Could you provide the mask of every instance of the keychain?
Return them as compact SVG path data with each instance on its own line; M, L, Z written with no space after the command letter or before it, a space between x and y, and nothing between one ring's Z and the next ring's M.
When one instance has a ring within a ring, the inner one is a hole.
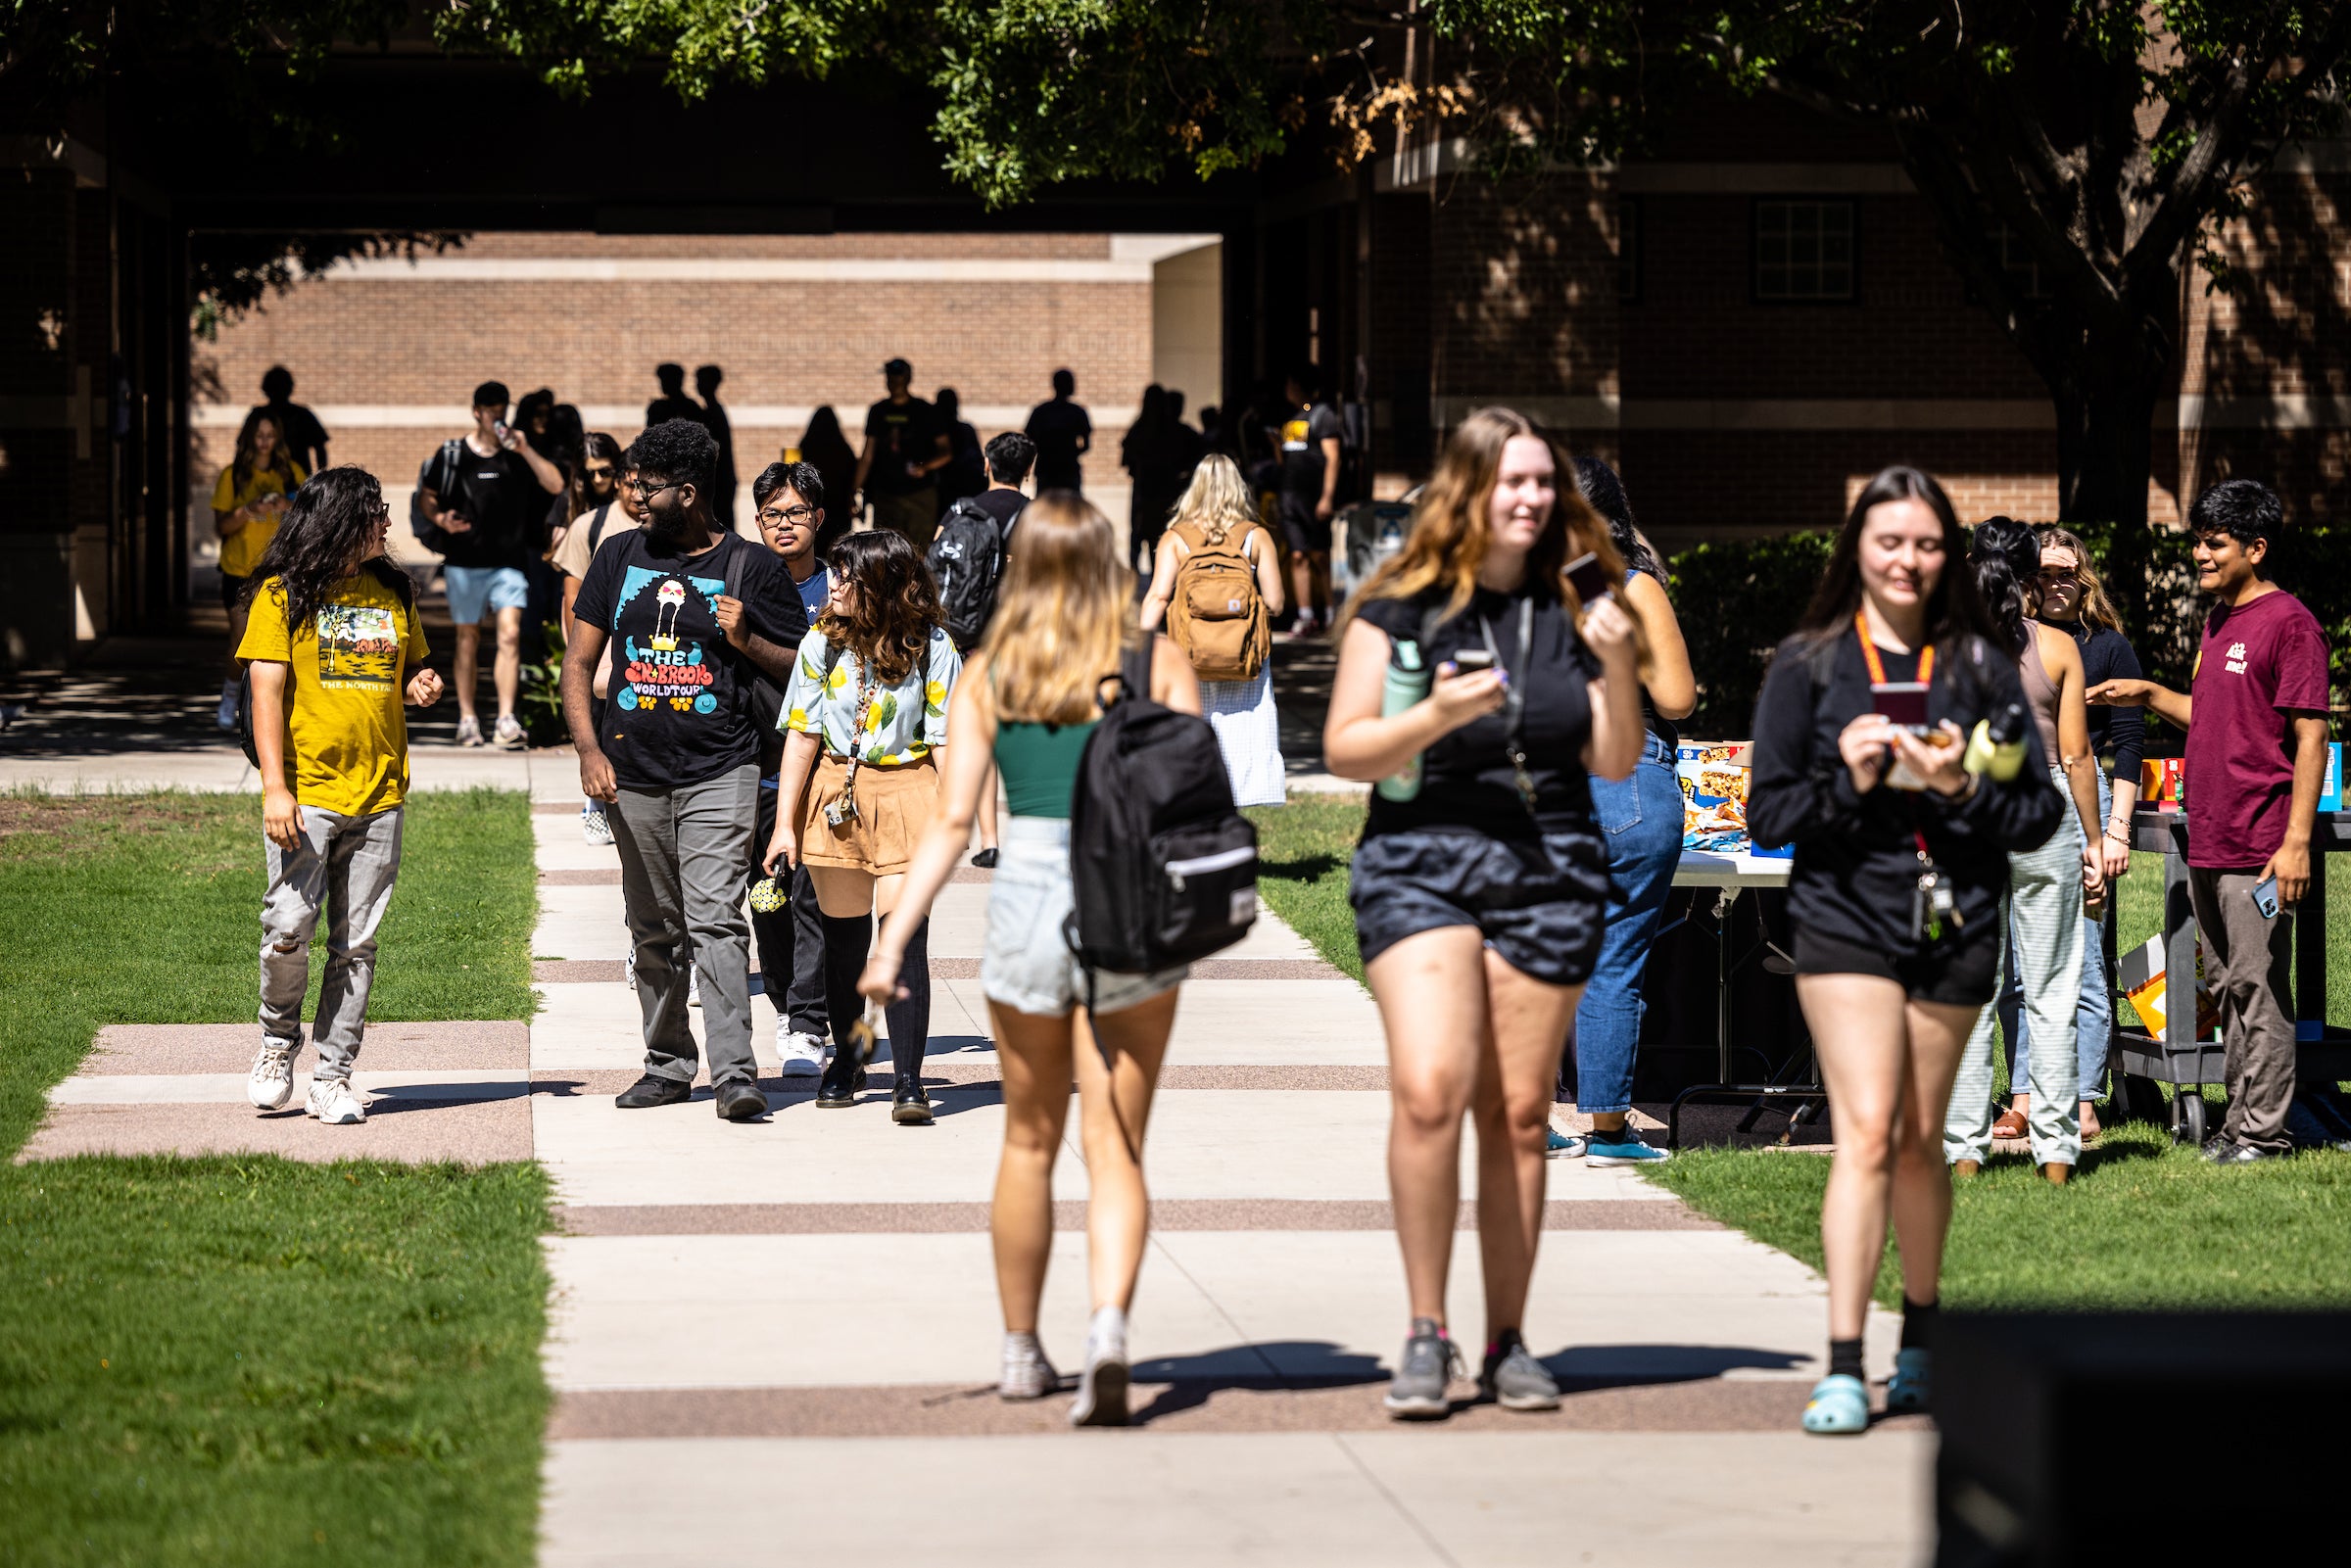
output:
M1964 919L1956 907L1955 894L1949 882L1935 865L1924 844L1922 834L1919 838L1917 853L1921 868L1914 891L1910 932L1915 940L1932 941L1942 939L1946 919L1953 930L1963 927Z

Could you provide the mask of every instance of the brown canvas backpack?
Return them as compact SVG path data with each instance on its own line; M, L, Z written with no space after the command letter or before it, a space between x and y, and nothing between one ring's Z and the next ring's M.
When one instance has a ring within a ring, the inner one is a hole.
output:
M1168 634L1186 654L1199 680L1223 682L1252 680L1264 669L1271 652L1271 626L1254 569L1244 551L1248 530L1228 531L1222 544L1212 544L1199 524L1181 524L1173 531L1188 551L1177 568L1168 614Z

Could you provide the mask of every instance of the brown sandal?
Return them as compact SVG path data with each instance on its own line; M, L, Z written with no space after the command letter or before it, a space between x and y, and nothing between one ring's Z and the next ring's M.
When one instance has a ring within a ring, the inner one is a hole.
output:
M2028 1137L2029 1127L2026 1115L2012 1107L1996 1117L1991 1129L1991 1137L1996 1141L2011 1141L2022 1140Z

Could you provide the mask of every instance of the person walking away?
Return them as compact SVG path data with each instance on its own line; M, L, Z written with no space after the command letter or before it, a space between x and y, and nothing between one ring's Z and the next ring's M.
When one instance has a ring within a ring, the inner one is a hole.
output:
M2229 1100L2222 1127L2204 1151L2216 1164L2247 1165L2285 1156L2296 1074L2295 1010L2289 991L2291 935L2285 913L2311 885L2311 844L2328 739L2328 648L2319 623L2304 604L2270 578L2269 566L2285 522L2279 498L2256 480L2231 478L2198 495L2188 513L2199 588L2218 601L2207 618L2188 694L2146 680L2111 679L2090 690L2091 703L2150 709L2184 732L2189 890L2205 957L2205 977L2219 997Z
M938 428L948 436L950 462L938 473L937 499L942 511L957 500L977 496L986 488L983 448L974 426L961 418L959 394L952 387L941 387L933 402Z
M1270 620L1284 608L1276 544L1259 523L1246 484L1232 460L1216 453L1202 460L1174 510L1174 521L1155 546L1153 575L1139 618L1144 631L1168 630L1198 679L1201 710L1215 731L1237 805L1278 805L1286 800L1286 772L1279 744L1279 723L1271 678Z
M575 600L577 627L563 664L562 698L586 794L605 801L619 859L647 1053L645 1074L615 1101L624 1110L690 1100L697 1048L687 1023L690 963L700 983L705 1049L717 1115L735 1122L766 1114L751 1044L744 907L758 784L759 740L752 688L759 673L781 684L790 678L805 621L798 597L772 552L735 534L713 532L699 503L714 444L699 423L680 418L646 431L625 456L648 520L643 530L615 533L599 548ZM591 676L608 639L617 643L613 693L599 724L591 696Z
M1582 606L1561 569L1588 550L1621 574L1605 527L1573 491L1549 441L1518 412L1487 407L1462 422L1423 492L1407 545L1367 581L1343 632L1323 740L1326 763L1340 777L1369 782L1418 769L1418 788L1374 790L1349 890L1367 977L1385 1025L1393 1106L1387 1164L1410 1301L1411 1329L1384 1404L1396 1419L1443 1418L1459 1354L1447 1328L1447 1284L1458 1208L1463 1115L1477 1127L1477 1214L1487 1323L1480 1388L1512 1410L1556 1408L1559 1390L1524 1341L1522 1316L1545 1211L1547 1117L1566 1032L1600 945L1608 887L1606 851L1593 819L1589 777L1626 778L1642 753L1635 623L1610 597ZM1435 677L1425 696L1400 713L1383 713L1383 687L1408 642Z
M1129 1316L1147 1237L1148 1208L1141 1150L1186 967L1152 974L1085 973L1062 936L1074 907L1069 824L1080 758L1101 713L1096 689L1139 641L1130 621L1132 578L1109 519L1080 498L1055 493L1031 503L994 622L949 706L945 801L924 835L858 984L863 995L896 1006L920 974L922 934L932 907L968 840L977 807L1000 770L1010 804L1003 854L990 887L981 977L1004 1077L1005 1132L991 1208L991 1235L1005 1329L999 1397L1038 1400L1060 1383L1039 1342L1039 1308L1053 1237L1053 1178L1075 1075L1080 1100L1092 1311L1072 1425L1126 1425ZM1197 712L1193 679L1178 652L1164 639L1151 640L1150 698L1181 712Z
M2075 641L2083 666L2086 689L2113 679L2137 679L2143 674L2085 544L2068 530L2041 527L2038 617L2042 625L2064 633ZM2131 869L2131 827L2138 795L2143 745L2143 718L2136 708L2092 705L2086 708L2090 753L2099 760L2096 782L2104 827L2099 847L2110 911L2115 883ZM2113 992L2105 953L2103 917L2086 913L2080 1001L2076 1014L2081 1134L2086 1147L2100 1133L2094 1103L2100 1098L2112 1043ZM2011 1086L2026 1083L2030 1035L2013 950L1995 1003L2002 1033L2009 1046ZM2022 1091L2013 1094L2008 1125L1995 1128L1995 1136L2021 1136L2030 1097Z
M1121 460L1131 479L1129 514L1130 561L1156 562L1160 541L1183 492L1179 480L1187 452L1180 425L1170 415L1167 391L1156 383L1145 388L1138 416L1122 441Z
M1603 519L1626 572L1619 602L1638 625L1644 653L1639 669L1644 747L1632 774L1620 782L1594 778L1590 785L1594 815L1607 850L1610 887L1596 965L1577 1006L1572 1043L1577 1110L1589 1116L1591 1128L1582 1138L1547 1131L1547 1152L1556 1159L1582 1156L1592 1164L1607 1166L1660 1163L1669 1153L1647 1142L1629 1124L1648 959L1681 855L1683 840L1682 793L1674 769L1678 735L1673 724L1695 708L1696 685L1685 641L1666 589L1666 569L1638 526L1616 471L1598 457L1574 458L1576 489Z
M265 408L280 430L286 451L307 472L315 473L327 466L328 433L311 408L294 403L295 378L284 366L271 366L264 375L261 385Z
M459 708L458 745L485 743L476 710L480 626L495 616L496 647L494 677L499 712L492 738L502 747L521 747L525 736L514 714L519 689L522 618L528 599L527 563L538 548L549 499L564 492L563 475L504 422L510 396L503 383L492 381L476 387L471 400L475 430L446 444L426 474L416 501L443 556L448 604L456 628L455 686Z
M1170 388L1166 391L1168 417L1175 431L1178 466L1173 484L1174 493L1179 497L1189 486L1198 462L1211 448L1205 434L1184 421L1186 395L1179 389Z
M2040 543L2031 529L2006 517L1993 517L1974 529L1971 557L1977 591L2005 649L2016 659L2022 689L2056 788L2069 796L2080 821L2059 822L2045 843L2009 853L2009 886L2001 917L2002 974L2011 961L2020 974L2035 1049L2017 1056L2026 1075L2011 1070L2011 1084L2030 1083L2025 1116L2009 1111L1995 1123L1991 1104L1995 1008L1976 1016L1954 1084L1943 1129L1944 1154L1958 1176L1980 1172L1995 1136L2031 1136L2033 1159L2050 1183L2063 1184L2080 1161L2078 1027L2085 908L2102 903L2104 892L2095 759L2089 747L2082 663L2071 638L2038 623Z
M994 520L1005 549L1009 552L1014 528L1030 499L1024 487L1034 469L1036 447L1025 433L1010 430L991 439L983 451L988 479L986 488L971 501ZM982 791L977 815L981 847L972 853L970 864L980 869L992 869L998 862L999 844L997 790L992 784Z
M701 420L717 446L711 492L707 499L716 525L725 531L735 529L735 506L739 481L730 419L717 395L724 378L723 368L716 364L703 364L695 369L696 386L702 403Z
M704 422L705 412L704 406L684 391L686 373L682 364L664 361L654 368L659 393L647 406L645 424L648 429L674 419L685 419L699 423Z
M855 987L872 946L872 919L894 909L915 845L938 809L936 749L945 743L946 705L962 667L923 562L896 530L877 529L853 535L834 548L829 609L804 640L786 700L787 736L776 819L762 863L770 877L806 865L822 917L827 1008L837 1051L819 1082L818 1108L851 1107L866 1078L850 1034L862 1016ZM903 1125L930 1125L933 1116L921 1076L931 1016L926 921L903 932L904 992L885 1007L893 1075L891 1119Z
M238 654L248 624L253 574L270 545L289 504L289 499L311 473L289 451L276 416L262 407L248 413L238 434L231 462L219 473L211 502L219 546L221 602L228 618L231 668L222 685L216 720L219 730L232 733L238 731L242 667Z
M527 595L521 626L519 656L525 662L536 663L548 656L547 628L560 620L564 579L552 560L577 507L579 451L575 444L568 451L555 420L556 396L552 388L543 387L524 395L516 404L512 421L530 451L554 467L563 478L562 490L547 498L543 521L533 532L536 546L524 562Z
M847 440L830 404L815 408L800 444L798 456L816 467L824 481L825 493L833 501L826 507L827 517L815 543L818 559L828 559L833 546L851 530L856 518L858 452Z
M1342 425L1335 410L1318 401L1319 370L1309 364L1291 374L1284 393L1293 411L1280 428L1279 518L1290 548L1294 600L1298 607L1297 635L1308 636L1330 623L1330 560L1341 459Z
M383 557L391 514L373 476L349 466L325 471L299 489L254 573L258 585L239 655L250 667L267 871L260 953L260 1049L249 1075L249 1101L258 1111L280 1111L290 1099L312 946L322 913L327 920L327 954L312 1034L318 1053L304 1111L326 1126L363 1123L366 1105L350 1080L363 1038L379 928L398 877L408 769L404 702L429 708L441 695L408 581Z
M604 431L585 434L579 491L583 508L570 522L550 560L561 578L562 630L567 648L576 628L575 604L578 591L598 548L611 529L640 526L636 499L621 483L622 451L616 439ZM583 835L588 844L607 846L613 842L602 800L584 796L582 815ZM610 668L610 646L607 642L597 670L592 692L593 702L602 702Z
M918 557L929 547L938 515L935 475L951 460L947 434L938 427L934 406L910 394L911 366L902 358L892 358L884 365L887 397L869 407L863 448L858 456L854 484L859 497L873 507L875 526L895 531L909 543Z
M821 913L808 868L803 865L766 878L752 889L750 918L767 997L778 1014L780 1067L786 1076L814 1076L823 1069L828 1022ZM754 504L763 539L784 567L799 598L807 624L814 626L830 606L832 574L817 556L816 544L825 520L823 478L812 464L771 463L753 482ZM763 736L760 789L752 842L763 847L772 836L777 817L782 743L779 713L766 716L769 738Z
M1879 472L1855 498L1800 629L1774 652L1757 705L1748 823L1757 846L1793 845L1789 909L1799 1005L1811 1033L1837 1129L1821 1221L1829 1295L1829 1370L1813 1389L1800 1424L1814 1434L1859 1434L1869 1422L1861 1338L1891 1217L1900 1254L1905 1320L1888 1409L1925 1409L1930 1399L1930 1339L1951 1199L1941 1136L1964 1040L1994 988L2008 850L2044 843L2061 819L2037 729L2024 725L2024 763L2009 781L1964 769L1965 738L1976 724L2024 703L2023 686L1963 564L1964 539L1943 490L1930 475L1898 465ZM1926 687L1926 733L1879 713L1874 687L1909 681Z
M1036 445L1036 488L1039 495L1052 489L1082 493L1082 458L1091 450L1092 428L1086 409L1075 403L1076 379L1073 372L1065 367L1052 372L1053 398L1032 408L1024 432Z

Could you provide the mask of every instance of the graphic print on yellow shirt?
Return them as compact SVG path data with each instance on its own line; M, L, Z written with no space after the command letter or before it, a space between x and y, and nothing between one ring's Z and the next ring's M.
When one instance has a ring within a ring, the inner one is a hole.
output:
M408 740L403 703L404 670L425 661L428 651L417 615L372 565L329 589L312 617L300 628L288 628L283 588L274 576L261 584L237 657L250 662L275 662L287 666L287 771L298 802L355 817L401 805L408 780Z
M280 470L255 470L242 488L236 487L234 464L221 469L210 503L215 512L229 513L267 498L285 496L305 482L309 475L300 463L290 461L291 481ZM279 527L278 515L254 518L220 540L220 569L224 576L239 578L251 576Z

